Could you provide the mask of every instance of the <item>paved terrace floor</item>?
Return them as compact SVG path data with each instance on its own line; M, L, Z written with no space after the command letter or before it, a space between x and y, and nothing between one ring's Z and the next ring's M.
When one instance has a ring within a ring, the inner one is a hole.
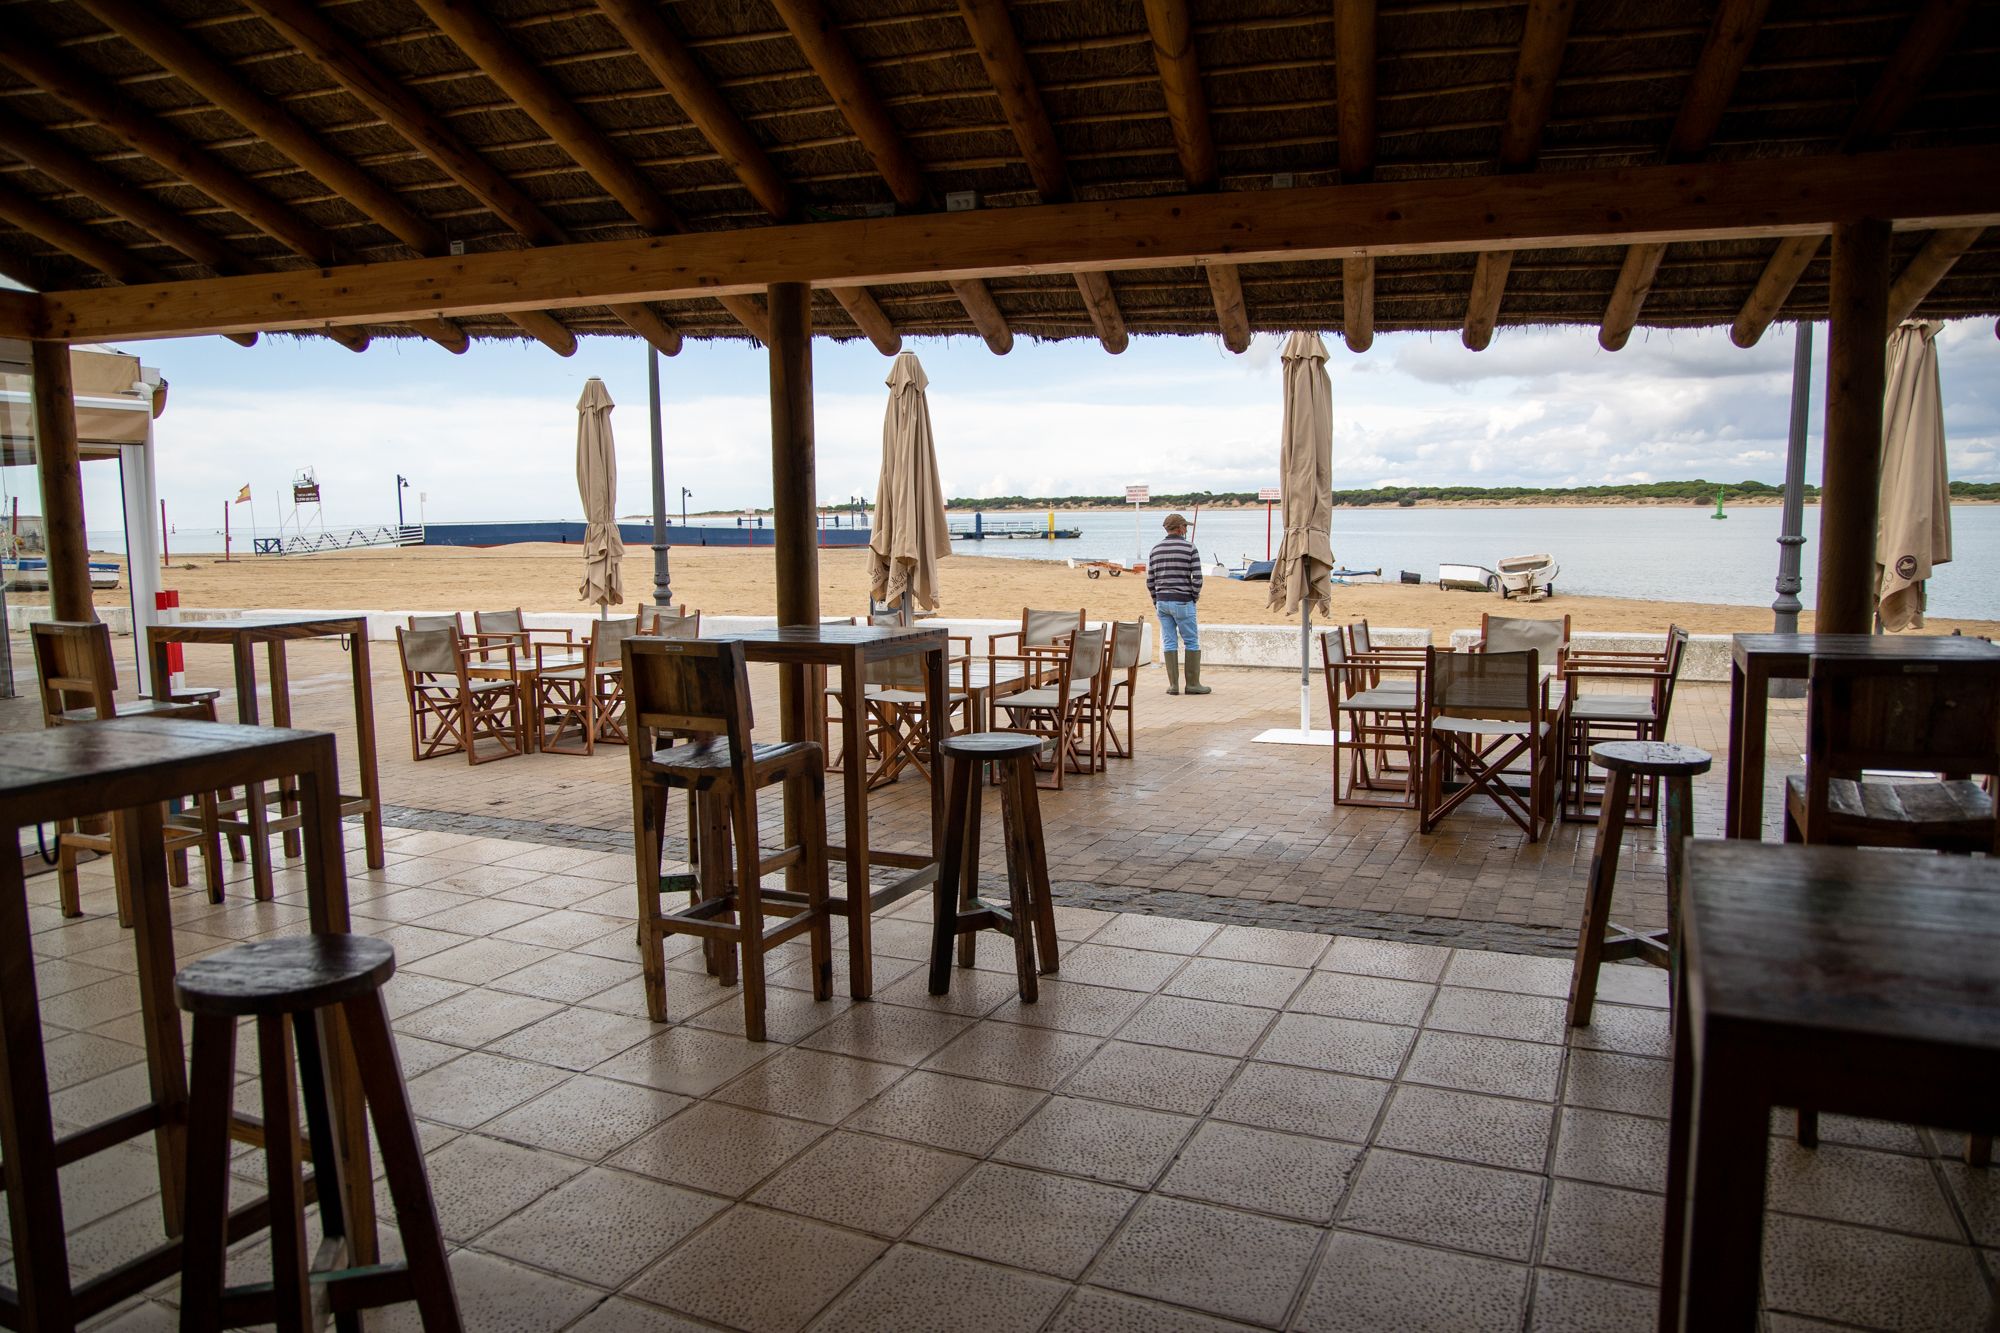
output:
M1652 1328L1660 1237L1668 1076L1664 973L1625 964L1608 967L1592 1028L1564 1030L1565 964L1558 959L1062 907L1062 969L1033 1007L1017 1003L1006 951L990 943L944 999L925 994L926 903L908 900L876 924L878 1000L811 1000L797 943L776 958L769 1044L742 1040L739 996L701 973L698 948L670 961L671 1027L645 1020L624 857L585 849L399 828L382 870L350 873L355 927L392 941L401 962L388 994L468 1327L478 1333L955 1330L1194 1333L1234 1330L1642 1330ZM2000 1185L1954 1161L1950 1135L1829 1117L1812 1153L1773 1133L1764 1289L1770 1333L1853 1327L1962 1330L1984 1326L2000 1239ZM130 944L113 920L109 874L86 866L85 919L59 918L51 875L31 881L32 920L60 1130L127 1109L145 1096ZM81 1278L159 1238L150 1143L136 1141L63 1171L73 1262ZM171 908L181 958L303 927L301 872L280 875L278 903L254 904L239 875L224 906L182 891ZM172 1283L105 1323L123 1333L174 1328ZM233 1252L231 1280L261 1277L266 1253L255 1239ZM234 1168L246 1197L257 1192L261 1156L239 1155ZM374 1330L416 1328L408 1307L369 1319Z
M1533 845L1483 797L1472 800L1430 836L1419 835L1415 813L1331 806L1328 750L1251 742L1261 730L1297 725L1297 677L1273 670L1210 669L1211 696L1167 698L1160 670L1141 672L1136 760L1113 760L1104 774L1068 777L1064 791L1042 795L1050 867L1060 901L1108 909L1164 912L1188 918L1556 954L1573 948L1595 825L1558 823L1550 837ZM393 644L372 644L380 772L390 822L400 827L461 832L612 851L630 847L628 761L623 747L603 747L593 758L537 753L471 768L454 756L412 763L408 743L408 714ZM294 723L340 734L343 772L354 762L347 658L333 643L313 641L290 648ZM1716 770L1696 783L1696 832L1720 833L1728 690L1721 684L1686 683L1677 696L1671 737L1714 753ZM1643 927L1664 924L1663 851L1653 830L1633 830L1626 841L1617 918ZM872 835L878 847L916 851L929 847L928 790L913 773L871 799ZM1774 831L1783 769L1802 749L1802 704L1773 703L1771 785L1765 811ZM188 683L227 688L231 680L226 649L188 647ZM760 734L776 734L775 669L751 668ZM0 730L40 725L34 701L0 701ZM999 864L998 820L984 821L989 864ZM843 814L834 798L828 821L840 838ZM16 637L16 663L29 672L25 639ZM120 639L115 650L126 661L131 641Z

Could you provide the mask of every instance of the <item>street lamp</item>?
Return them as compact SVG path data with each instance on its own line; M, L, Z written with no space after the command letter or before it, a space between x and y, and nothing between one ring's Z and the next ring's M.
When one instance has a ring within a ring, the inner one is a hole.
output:
M682 517L684 528L688 524L687 501L692 494L689 488L681 487Z
M404 525L403 491L410 487L409 481L399 473L396 477L396 497L398 513L398 529L400 530Z

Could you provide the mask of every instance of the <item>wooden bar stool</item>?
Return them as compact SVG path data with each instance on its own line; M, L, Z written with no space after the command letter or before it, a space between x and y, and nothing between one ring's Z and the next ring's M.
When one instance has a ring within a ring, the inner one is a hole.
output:
M1568 1009L1568 1023L1576 1028L1589 1025L1601 963L1635 957L1669 970L1678 946L1684 841L1692 835L1692 776L1710 771L1712 756L1693 747L1654 741L1617 741L1593 745L1590 760L1609 774L1599 811L1598 830L1589 876L1585 911L1576 953ZM1664 931L1642 931L1612 923L1610 915L1618 858L1635 779L1654 778L1663 786L1668 925Z
M307 935L248 943L190 963L174 980L178 1004L194 1016L187 1143L187 1187L180 1328L186 1333L272 1323L283 1333L318 1326L313 1316L314 1290L322 1289L343 1330L358 1330L361 1309L415 1300L427 1333L456 1333L461 1323L443 1242L381 989L394 971L393 949L379 939L342 933ZM310 1193L317 1195L326 1247L340 1246L346 1235L342 1214L344 1160L334 1131L327 1094L323 1045L340 1027L326 1022L336 1007L353 1043L364 1097L374 1125L407 1259L405 1263L315 1272L306 1253L304 1210ZM235 1081L236 1020L256 1018L270 1221L272 1282L225 1290L229 1125ZM302 1182L293 1044L314 1173Z
M1038 999L1037 972L1057 973L1060 959L1038 802L1035 762L1044 741L1035 734L1002 731L953 735L939 742L938 749L951 765L944 850L934 897L934 936L928 992L938 996L949 992L953 940L957 941L960 967L974 964L977 931L991 927L1013 938L1020 997L1027 1004ZM1005 907L983 901L978 892L978 850L983 768L990 762L1001 768L1002 823L1005 833L1009 901Z

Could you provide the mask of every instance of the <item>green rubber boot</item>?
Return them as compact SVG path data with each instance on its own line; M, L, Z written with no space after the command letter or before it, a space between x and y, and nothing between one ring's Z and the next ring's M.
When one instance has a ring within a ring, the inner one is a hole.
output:
M1201 655L1199 651L1189 651L1185 653L1187 683L1183 692L1189 695L1206 695L1212 693L1211 689L1200 683L1200 673Z
M1168 682L1167 695L1180 695L1180 658L1177 652L1168 652L1163 655Z

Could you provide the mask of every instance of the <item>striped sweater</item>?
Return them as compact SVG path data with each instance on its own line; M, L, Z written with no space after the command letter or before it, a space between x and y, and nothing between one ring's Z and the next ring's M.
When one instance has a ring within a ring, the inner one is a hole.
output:
M1147 584L1149 593L1155 602L1194 602L1198 600L1202 584L1201 562L1197 549L1185 536L1169 535L1153 548L1147 562Z

